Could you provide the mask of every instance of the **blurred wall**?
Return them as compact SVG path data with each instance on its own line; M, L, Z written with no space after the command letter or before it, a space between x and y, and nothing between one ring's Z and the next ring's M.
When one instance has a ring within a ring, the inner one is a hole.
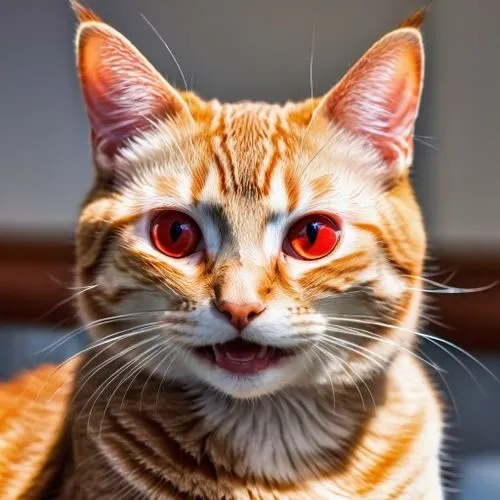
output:
M309 66L313 25L315 29L314 72L314 94L326 92L368 46L423 3L416 0L349 0L209 0L88 0L87 4L131 39L172 82L182 87L182 81L166 49L138 13L142 12L158 29L179 59L189 84L204 97L231 100L245 98L281 101L309 96ZM453 250L462 247L500 248L500 225L498 191L500 184L500 155L497 121L500 114L500 100L498 96L500 31L496 26L500 11L500 2L495 0L465 1L442 0L435 2L425 33L428 48L427 85L417 132L420 141L418 145L414 177L428 222L434 250ZM90 183L92 174L88 149L88 130L75 75L72 51L75 21L66 0L17 0L3 3L0 21L0 230L11 229L44 233L71 230L83 193Z

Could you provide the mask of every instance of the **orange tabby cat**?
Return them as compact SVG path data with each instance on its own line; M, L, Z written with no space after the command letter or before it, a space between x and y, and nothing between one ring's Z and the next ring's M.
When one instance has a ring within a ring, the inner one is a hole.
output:
M77 64L91 129L96 179L82 209L77 236L77 282L87 290L79 295L79 308L95 342L77 361L52 373L47 367L3 387L0 393L0 498L272 500L276 499L442 499L439 456L442 425L439 400L412 349L420 310L425 234L409 180L414 126L422 90L424 56L420 31L423 11L378 41L325 97L284 105L208 102L173 89L129 41L93 13L73 3L81 22L77 37ZM11 395L23 391L21 402Z

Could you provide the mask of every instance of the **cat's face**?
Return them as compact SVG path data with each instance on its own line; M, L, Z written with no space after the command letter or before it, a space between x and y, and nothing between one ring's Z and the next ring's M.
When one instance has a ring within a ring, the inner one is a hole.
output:
M78 228L78 282L90 288L79 296L82 315L93 333L113 355L120 353L129 364L125 376L141 366L154 375L208 385L235 397L261 396L295 385L351 385L364 373L382 369L395 351L407 345L412 335L394 326L413 326L419 303L419 280L425 244L420 215L406 175L412 158L412 132L420 98L422 75L422 51L420 35L415 28L401 28L384 37L325 98L281 106L257 103L219 104L172 89L126 39L87 11L80 10L81 24L78 39L80 77L91 124L98 179L83 208Z

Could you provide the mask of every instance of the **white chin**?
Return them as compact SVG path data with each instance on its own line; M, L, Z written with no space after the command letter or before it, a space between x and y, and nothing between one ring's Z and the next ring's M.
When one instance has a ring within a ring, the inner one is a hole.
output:
M270 367L254 374L238 374L230 372L212 364L204 363L193 357L189 364L190 370L195 376L216 389L226 394L238 399L246 399L255 398L275 393L293 384L301 375L304 376L305 369L304 364L300 362L301 354L287 360L283 360L279 365Z

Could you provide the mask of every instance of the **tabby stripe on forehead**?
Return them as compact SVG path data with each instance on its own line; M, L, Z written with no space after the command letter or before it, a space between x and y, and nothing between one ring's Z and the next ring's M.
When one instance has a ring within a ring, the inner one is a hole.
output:
M235 168L232 159L230 149L227 144L227 121L232 117L224 106L221 111L217 128L215 132L214 140L217 147L214 150L214 156L216 159L217 167L222 166L225 173L225 179L226 191L231 183L233 191L236 188L237 182L235 175Z
M201 193L202 193L207 181L209 173L209 169L207 164L204 160L200 165L198 165L193 173L192 177L191 192L191 197L194 203L198 203L201 198Z
M275 130L275 128L271 134L270 129L271 131L269 116L269 112L265 113L263 109L259 113L259 123L260 127L259 132L261 137L265 138L266 150L265 159L260 164L255 167L253 174L253 181L256 186L260 186L262 189L262 185L261 178L263 177L265 170L266 160L271 157L275 149L274 146L270 147Z
M295 172L291 168L287 168L284 173L285 188L286 188L288 200L288 211L291 212L297 207L299 199L300 191L299 186Z
M262 186L262 192L266 197L270 191L271 180L279 158L279 150L280 136L282 133L281 121L279 113L271 113L267 122L270 130L273 129L267 146L268 152L265 158L269 157L268 163L262 166L263 173L260 175L264 178Z
M226 194L228 190L228 189L224 167L217 153L213 149L212 154L218 173L219 181L219 188L222 194Z
M228 175L226 174L225 167L219 155L221 132L224 128L223 119L224 121L224 108L220 108L214 116L211 128L211 135L212 139L210 143L211 154L218 172L219 188L222 194L226 194L229 189L228 180Z

